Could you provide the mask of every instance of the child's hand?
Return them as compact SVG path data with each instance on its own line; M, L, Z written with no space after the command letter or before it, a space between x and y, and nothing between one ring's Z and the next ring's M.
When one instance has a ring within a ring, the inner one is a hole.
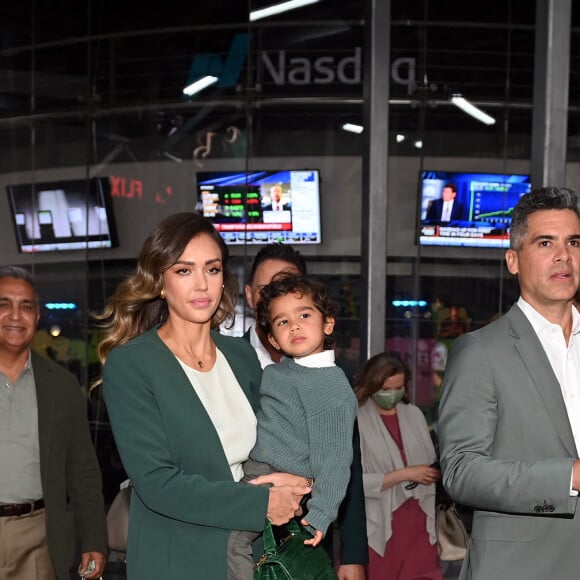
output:
M305 546L306 545L312 545L313 547L319 544L322 540L324 536L323 532L318 530L314 530L313 537L313 538L304 541ZM302 520L301 521L302 525L310 527L311 530L312 528L308 522L304 519Z

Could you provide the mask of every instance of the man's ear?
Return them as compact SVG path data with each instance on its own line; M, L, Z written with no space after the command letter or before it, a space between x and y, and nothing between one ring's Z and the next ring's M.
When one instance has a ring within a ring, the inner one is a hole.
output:
M278 351L281 351L281 348L275 337L271 334L268 335L268 340L273 347Z
M519 273L518 256L517 251L512 249L507 249L505 256L506 264L509 272L513 275L517 275Z
M255 312L255 307L253 303L253 295L252 290L250 285L246 284L244 287L245 295L246 300L248 305L253 312Z
M324 324L324 332L327 336L331 335L334 329L335 324L335 320L334 317L327 317Z

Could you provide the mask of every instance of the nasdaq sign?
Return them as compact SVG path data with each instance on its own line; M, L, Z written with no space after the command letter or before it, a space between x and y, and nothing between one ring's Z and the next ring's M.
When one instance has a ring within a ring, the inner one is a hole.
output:
M356 85L362 83L362 49L356 46L351 53L341 58L333 55L324 55L313 58L301 56L293 56L285 50L258 52L258 61L270 82L279 87L287 85L296 86L341 84L342 85ZM248 52L248 33L235 34L226 57L213 53L205 53L194 56L186 84L190 84L207 74L219 77L216 86L224 88L233 88L239 83ZM415 58L403 57L391 62L391 79L394 83L407 87L407 93L411 93L415 84Z

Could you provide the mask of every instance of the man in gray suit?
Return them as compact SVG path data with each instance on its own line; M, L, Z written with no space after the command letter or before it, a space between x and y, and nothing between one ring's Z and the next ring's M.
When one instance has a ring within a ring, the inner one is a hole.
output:
M505 253L508 270L519 277L521 298L503 317L481 329L457 338L447 363L440 407L439 433L444 487L457 502L475 507L471 540L460 578L464 580L487 580L497 578L513 580L567 580L580 577L580 507L577 502L580 483L580 316L572 302L580 281L580 218L577 195L571 190L548 187L524 195L514 209L509 250Z

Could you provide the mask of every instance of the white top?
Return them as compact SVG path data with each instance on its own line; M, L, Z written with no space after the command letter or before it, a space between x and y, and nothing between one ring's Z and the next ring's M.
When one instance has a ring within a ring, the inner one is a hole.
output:
M184 363L176 357L187 376L200 400L211 419L218 434L235 481L240 481L243 476L242 463L247 460L256 440L256 430L257 420L250 404L224 355L217 348L216 353L216 362L213 368L207 372L200 372Z
M255 324L249 328L250 336L250 343L255 350L262 368L263 369L267 366L276 363L272 359L269 352L266 348L262 343L256 332Z

